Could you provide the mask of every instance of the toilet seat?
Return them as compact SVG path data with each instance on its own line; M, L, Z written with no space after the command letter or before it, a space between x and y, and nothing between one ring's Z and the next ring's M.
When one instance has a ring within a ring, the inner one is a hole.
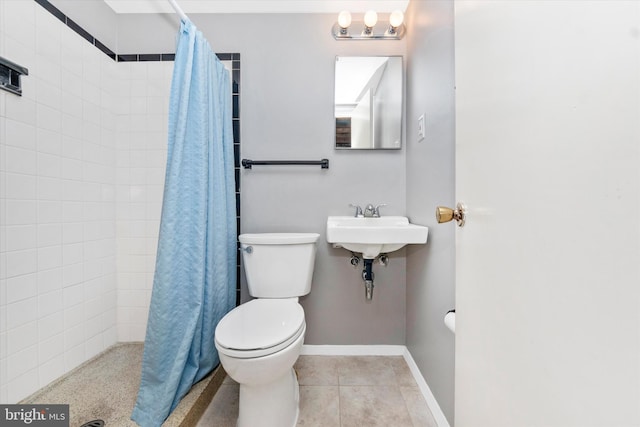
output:
M218 350L231 357L240 358L253 358L266 356L277 352L287 347L297 339L305 330L304 310L295 297L293 299L255 299L239 306L232 310L219 322L215 332L215 339Z

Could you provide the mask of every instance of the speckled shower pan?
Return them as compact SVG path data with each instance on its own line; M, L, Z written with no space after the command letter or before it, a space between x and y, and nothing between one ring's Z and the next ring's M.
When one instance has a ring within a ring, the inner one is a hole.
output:
M123 343L117 344L20 402L26 404L69 404L70 426L77 427L118 427L137 426L129 417L134 406L140 380L143 347L143 343ZM168 427L186 427L195 425L216 392L224 376L217 370L193 387L162 426Z

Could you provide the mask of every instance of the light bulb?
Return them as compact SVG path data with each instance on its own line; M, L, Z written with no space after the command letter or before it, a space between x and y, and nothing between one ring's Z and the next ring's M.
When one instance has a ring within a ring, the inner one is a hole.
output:
M392 27L396 28L402 25L404 17L404 13L400 10L396 10L391 13L391 14L389 18L389 22Z
M377 22L377 14L375 11L371 10L364 15L364 20L365 26L371 28L375 26Z
M341 28L345 29L349 27L351 24L352 19L351 14L350 12L345 10L340 12L338 18L338 24Z

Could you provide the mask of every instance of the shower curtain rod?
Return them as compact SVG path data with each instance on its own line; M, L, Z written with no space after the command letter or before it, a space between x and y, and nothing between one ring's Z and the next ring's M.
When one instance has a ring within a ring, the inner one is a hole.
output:
M190 19L187 16L177 3L176 0L168 0L177 14L179 15L182 20L187 21Z

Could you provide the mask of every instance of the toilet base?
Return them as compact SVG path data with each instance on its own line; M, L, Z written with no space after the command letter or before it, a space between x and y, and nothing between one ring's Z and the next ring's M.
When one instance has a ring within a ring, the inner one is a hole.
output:
M240 384L239 413L237 427L295 427L299 416L299 386L295 372L293 368L272 382L265 384Z

